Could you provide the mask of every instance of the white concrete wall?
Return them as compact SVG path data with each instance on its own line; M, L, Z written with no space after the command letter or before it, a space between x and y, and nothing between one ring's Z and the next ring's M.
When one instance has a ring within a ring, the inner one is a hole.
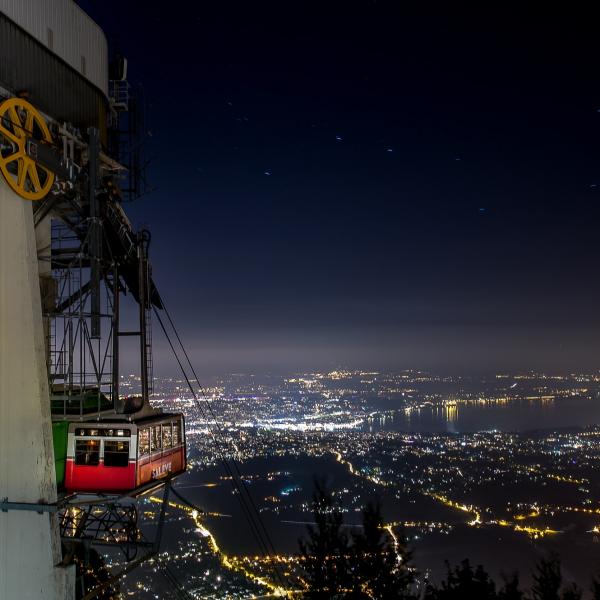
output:
M48 384L46 369L36 244L31 203L17 197L0 176L0 497L16 502L44 503L56 501L56 492ZM26 511L0 512L0 600L71 600L74 596L74 570L55 567L61 560L60 538L55 516Z
M48 47L75 69L84 75L107 95L108 91L108 56L107 41L101 28L72 0L0 0L0 10L44 45ZM85 74L83 70L83 62L85 62Z

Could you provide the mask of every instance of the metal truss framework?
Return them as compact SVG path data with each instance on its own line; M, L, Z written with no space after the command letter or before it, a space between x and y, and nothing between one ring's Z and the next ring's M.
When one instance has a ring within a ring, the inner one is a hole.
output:
M10 510L57 513L61 537L64 548L64 562L70 562L76 554L83 555L80 571L88 570L90 562L90 552L92 548L103 550L115 549L119 551L127 564L107 579L82 596L82 600L92 600L142 563L154 557L159 551L172 481L168 479L158 485L154 483L138 491L137 496L109 495L98 496L74 495L64 497L55 504L37 504L10 502L5 498L0 501L0 511L6 512ZM138 504L139 498L163 486L163 495L154 540L144 537L138 527ZM84 552L76 552L80 548Z

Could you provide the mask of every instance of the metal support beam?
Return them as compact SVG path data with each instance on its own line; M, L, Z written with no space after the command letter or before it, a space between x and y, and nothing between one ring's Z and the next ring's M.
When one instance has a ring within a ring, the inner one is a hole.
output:
M0 502L0 511L5 512L12 510L29 511L36 512L40 514L47 513L56 513L59 509L57 505L53 504L47 504L39 503L41 504L18 502L9 502L7 497Z
M89 254L91 262L91 272L90 276L91 288L91 320L90 337L99 339L101 335L101 322L100 318L101 304L100 284L101 274L102 244L102 229L97 191L98 191L99 157L100 150L99 131L94 128L88 128L89 139L88 152L88 190L90 229L89 242Z
M62 302L56 307L55 312L57 313L61 313L65 311L86 294L89 290L91 286L90 282L86 282L83 286Z
M122 413L124 408L123 403L120 399L119 392L119 335L118 335L120 323L120 298L119 269L118 264L115 263L113 267L113 308L112 331L112 399L114 408L118 413Z
M138 234L139 294L139 318L140 340L141 378L142 397L145 406L149 399L148 362L147 327L148 282L148 268L147 241L143 231Z
M169 500L169 496L171 488L171 479L168 479L165 484L165 488L163 494L163 499L160 512L157 532L154 543L154 550L158 553L161 544L164 522L165 520L166 510Z

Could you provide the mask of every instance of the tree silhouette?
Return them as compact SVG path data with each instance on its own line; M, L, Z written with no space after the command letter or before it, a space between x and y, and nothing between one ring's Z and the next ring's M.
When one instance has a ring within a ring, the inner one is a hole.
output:
M498 600L524 600L525 596L523 591L519 588L519 580L518 573L514 572L511 576L502 575L503 583L503 587L498 592L497 596Z
M576 583L572 583L564 589L562 593L561 600L581 600L583 595L583 591Z
M600 581L598 578L594 577L592 580L591 590L592 594L592 600L600 600Z
M518 574L502 575L502 585L497 592L494 581L480 564L473 568L468 558L453 567L446 561L446 577L438 586L429 584L424 593L417 596L415 592L416 570L411 566L412 555L401 536L396 537L385 529L380 503L369 503L363 510L363 529L349 537L343 530L343 518L339 503L323 483L316 481L312 504L315 526L308 526L308 540L299 540L300 551L307 588L306 598L358 600L374 599L393 600L449 600L583 600L583 590L574 582L564 586L559 555L551 553L536 564L531 591L527 595L520 587ZM591 584L591 600L600 600L600 578L593 578Z
M353 545L351 549L351 567L353 598L367 597L403 600L413 599L412 589L415 579L414 570L410 568L411 553L407 550L403 539L398 538L396 546L385 529L381 511L380 503L370 503L363 509L363 528L361 533L353 535Z
M308 598L331 598L342 597L350 578L348 562L349 542L348 537L342 530L343 518L338 504L334 500L332 495L323 482L316 481L312 504L313 514L316 526L308 526L308 541L300 540L300 555L303 560L303 568L309 589Z
M427 600L495 600L497 597L495 591L495 584L483 567L479 564L474 571L469 560L465 559L457 566L453 570L448 562L446 562L447 572L446 578L441 584L441 589L434 586L429 586L426 596Z
M560 600L559 594L562 583L562 576L560 562L558 555L552 552L548 557L540 560L536 567L536 571L533 576L534 584L532 588L532 596L533 600Z
M308 526L308 539L299 541L308 598L343 598L355 600L364 599L417 600L412 592L416 571L410 566L411 555L401 537L393 539L385 529L380 505L371 503L363 509L363 527L361 532L352 535L352 545L343 530L343 518L338 504L324 484L316 481L312 505L315 526Z

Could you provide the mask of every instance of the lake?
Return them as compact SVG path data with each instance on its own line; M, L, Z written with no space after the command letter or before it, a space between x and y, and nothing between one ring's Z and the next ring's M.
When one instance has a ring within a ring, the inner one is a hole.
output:
M419 409L399 409L368 421L361 427L365 431L391 431L424 433L449 432L454 433L490 430L509 431L526 431L538 429L549 429L565 427L582 427L600 424L600 399L578 395L571 397L560 397L553 400L514 400L505 404L491 402L485 403L459 403L446 406L429 406Z

